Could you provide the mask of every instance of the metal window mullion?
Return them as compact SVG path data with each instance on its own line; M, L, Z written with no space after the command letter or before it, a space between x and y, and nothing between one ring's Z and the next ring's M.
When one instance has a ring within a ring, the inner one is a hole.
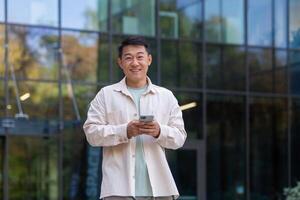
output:
M64 109L63 105L62 84L63 84L62 77L62 70L63 66L62 53L63 55L62 46L62 0L58 0L58 40L57 55L57 59L59 68L58 72L59 72L58 76L59 102L59 126L58 145L58 162L57 166L58 168L58 199L61 200L63 199L63 133L64 123L63 119L64 117L63 111Z
M108 31L108 41L109 53L108 51L109 57L109 82L112 83L113 81L114 76L113 75L113 57L112 53L113 51L112 47L113 43L112 34L112 0L108 0Z
M4 0L4 23L5 23L4 27L5 31L4 36L4 64L5 68L4 81L5 101L5 118L9 118L9 115L7 107L9 104L9 94L8 83L9 79L8 78L9 74L8 57L8 29L7 25L8 17L8 0ZM4 136L4 150L3 155L4 153L3 168L3 198L4 200L8 200L9 198L9 182L8 178L9 170L9 154L8 149L9 151L9 145L8 128L5 127L4 130L5 135Z
M157 63L157 84L160 85L161 85L161 36L160 23L160 19L159 15L160 11L160 0L155 0L155 16L156 26L155 24L156 30L155 28L156 36L156 43L157 59L156 57Z
M201 32L202 30L202 114L203 134L203 139L204 143L203 146L204 146L203 150L204 150L203 154L205 157L204 161L205 160L206 162L207 152L207 114L207 105L206 76L206 41L205 22L205 0L202 0L202 16L203 26ZM207 198L207 180L206 176L202 177L197 176L198 180L201 178L203 181L203 190L201 191L205 191L205 193L201 194L200 194L201 190L198 189L198 195L201 195L199 198L200 199L206 200ZM204 168L203 170L205 175L207 174L207 163L205 163Z
M275 29L275 0L271 0L271 28L272 34L271 32L272 46L272 50L271 54L272 56L271 60L272 70L272 93L274 93L276 92L275 83L276 85L275 81L276 61L275 56L276 58L276 47L275 36L276 38Z
M288 98L288 123L288 136L287 140L288 162L288 186L291 186L292 184L292 155L291 157L292 151L292 132L291 128L292 124L292 100L290 82L290 52L289 33L290 24L289 26L290 13L289 11L290 1L288 0L286 0L286 29L287 33L286 34L287 54L287 73L286 71L287 76L287 80Z
M246 119L245 128L245 133L246 143L245 147L246 165L246 178L245 182L246 190L246 200L250 200L250 196L251 188L250 189L251 182L250 157L251 152L250 133L250 90L250 76L249 72L248 55L248 14L247 10L248 6L248 0L244 0L244 21L245 27L244 25L245 30L244 34L245 40L245 54L246 54L245 58L246 76L246 83L245 110L245 121Z

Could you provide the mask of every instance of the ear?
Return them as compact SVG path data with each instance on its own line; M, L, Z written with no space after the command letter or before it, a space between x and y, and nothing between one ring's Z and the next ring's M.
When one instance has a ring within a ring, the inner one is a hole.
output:
M148 56L148 66L150 66L152 62L152 55L150 53Z
M122 62L120 58L118 58L117 61L118 64L121 69L123 69L122 64Z

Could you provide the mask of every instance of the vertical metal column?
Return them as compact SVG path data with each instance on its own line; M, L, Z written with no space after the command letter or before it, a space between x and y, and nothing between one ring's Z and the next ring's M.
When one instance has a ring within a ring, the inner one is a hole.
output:
M8 28L7 26L8 16L7 12L8 8L8 0L5 0L4 3L5 15L4 13L5 20L4 47L4 60L5 68L4 81L5 101L5 118L9 118L8 108L7 110L9 103L9 92L8 87L9 75L8 56ZM8 185L9 161L8 156L9 156L8 152L9 146L8 132L8 128L5 127L4 130L5 134L4 141L4 150L3 175L3 200L8 200L9 198L9 185Z
M112 34L112 4L111 0L108 0L108 32L107 30L108 34L108 42L109 50L108 55L109 53L109 82L112 83L113 81L114 76L113 75L113 65L114 67L113 61L112 50L113 52L112 47L113 43Z
M160 0L156 0L155 3L155 18L156 26L155 24L156 30L155 28L156 38L156 43L157 59L157 84L160 85L161 85L161 39L160 22L160 15L159 17L160 9Z
M62 26L61 18L62 14L61 15L62 9L61 10L62 0L58 0L58 38L57 57L58 65L59 69L58 70L59 74L58 74L59 104L59 118L58 147L58 195L58 199L61 200L63 199L63 134L64 122L63 115L64 117L63 110L63 106L62 85L62 72L63 68L62 51L62 28L61 30Z
M205 165L203 165L203 170L205 175L201 178L198 174L197 180L200 181L202 178L203 188L204 194L201 194L201 189L200 191L198 187L198 194L201 195L200 199L206 200L207 198L207 187L206 189L207 180L206 176L207 172L207 164L206 160L207 152L207 105L207 97L206 70L206 42L205 21L205 0L202 0L202 19L203 23L202 30L202 63L202 92L203 90L202 97L202 109L203 137L203 141L204 141L202 150L204 151L202 155L206 156L205 157Z
M246 157L246 184L245 182L246 188L246 200L250 200L250 196L251 190L250 186L251 184L251 171L250 166L251 168L250 153L251 155L250 136L250 96L249 92L250 88L249 72L248 55L248 24L247 20L248 20L247 14L248 0L245 0L244 5L244 18L245 30L244 34L245 40L245 53L246 55L244 59L245 59L246 71L246 97L245 95L246 100L245 105L245 109L246 131L246 136L245 134L246 140L246 145L245 149Z
M291 156L292 152L292 144L291 140L292 135L291 131L292 121L291 123L292 117L292 100L290 86L290 55L289 32L289 20L290 18L289 13L289 9L290 3L289 5L289 0L286 0L286 15L287 13L286 20L286 29L287 33L286 36L287 50L286 48L287 54L287 73L286 71L287 79L288 99L288 142L287 146L288 158L288 186L291 186L292 184L292 160Z

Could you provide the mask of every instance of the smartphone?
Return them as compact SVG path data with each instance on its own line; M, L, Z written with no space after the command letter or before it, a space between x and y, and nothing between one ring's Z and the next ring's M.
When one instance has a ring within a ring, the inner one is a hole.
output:
M144 122L150 122L154 120L154 116L152 115L141 115L139 119L139 121Z

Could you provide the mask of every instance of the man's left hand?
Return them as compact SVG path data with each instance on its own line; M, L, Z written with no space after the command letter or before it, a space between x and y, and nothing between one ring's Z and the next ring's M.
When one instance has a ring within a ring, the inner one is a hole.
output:
M140 133L150 135L156 138L158 138L160 134L160 128L159 124L155 121L151 122L146 122L142 124L144 125L140 126L139 131Z

